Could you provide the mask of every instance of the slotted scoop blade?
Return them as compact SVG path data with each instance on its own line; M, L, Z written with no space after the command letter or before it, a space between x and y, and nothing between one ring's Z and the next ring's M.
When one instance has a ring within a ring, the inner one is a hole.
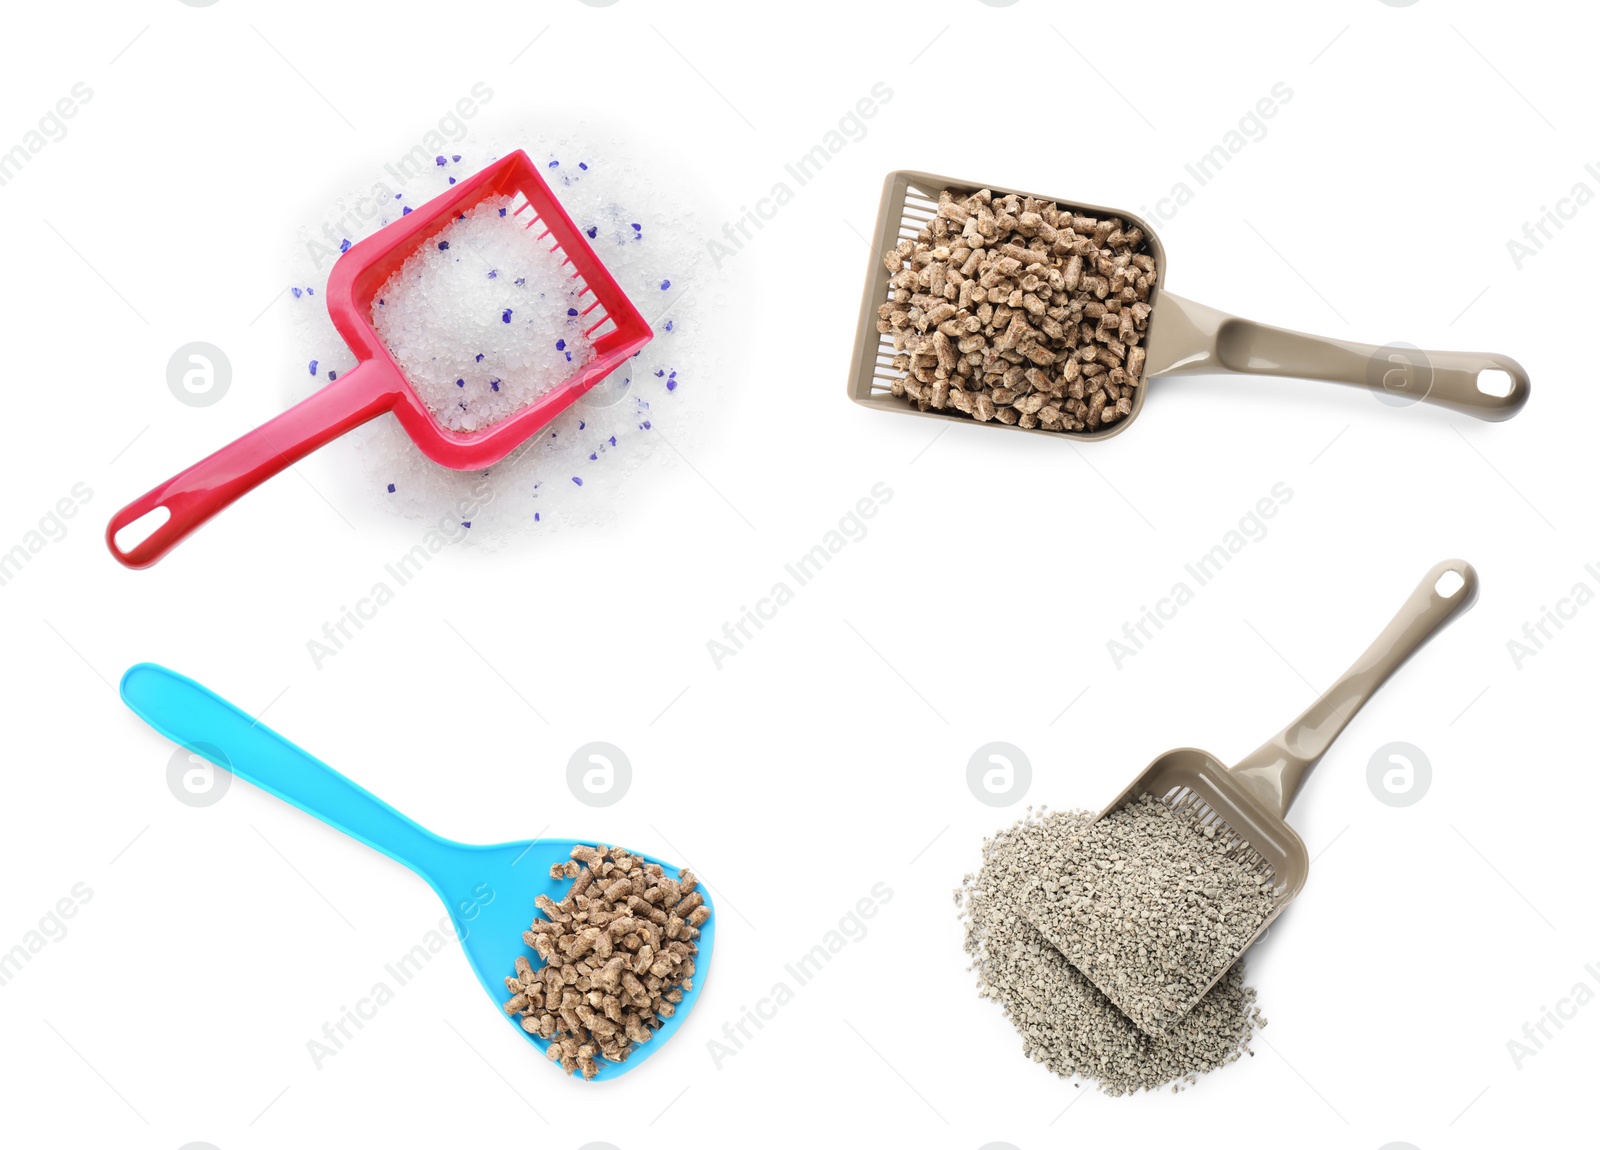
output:
M1489 421L1508 420L1524 407L1531 390L1527 373L1513 358L1493 353L1425 351L1394 345L1383 347L1304 334L1255 323L1174 295L1164 289L1167 260L1158 233L1134 213L990 184L977 184L918 171L898 170L886 177L872 240L873 251L866 278L847 390L852 400L871 409L972 423L979 422L954 410L920 410L905 397L894 397L890 388L902 374L893 367L893 336L878 331L878 310L890 297L890 275L884 260L901 239L912 239L934 217L942 190L963 198L987 187L997 196L1024 195L1098 217L1115 216L1140 228L1155 263L1156 282L1151 292L1144 373L1133 390L1131 413L1093 431L1049 431L990 420L985 426L1052 436L1078 442L1111 438L1137 419L1144 407L1148 382L1154 378L1195 374L1243 374L1310 379L1356 386L1391 395L1398 406L1422 400ZM1499 394L1480 383L1480 372L1502 371L1510 378L1507 392Z
M491 845L462 844L439 837L193 680L156 664L142 663L129 668L121 682L121 698L152 728L194 754L284 800L410 868L428 882L446 906L462 950L499 1015L542 1053L551 1043L528 1032L501 1007L510 996L503 983L520 955L537 969L544 964L536 952L522 942L522 934L539 915L534 900L542 894L561 902L573 880L553 881L548 874L553 863L566 863L575 844L611 843L609 839L548 838ZM595 1081L613 1079L637 1067L670 1040L693 1009L710 968L717 917L714 908L697 938L693 986L648 1043L638 1044L622 1064L599 1059ZM638 854L675 875L678 867L658 859ZM710 891L700 886L707 908L712 908Z
M332 322L357 359L357 365L296 405L121 509L108 523L105 540L114 557L127 567L142 568L154 564L204 522L250 490L327 442L390 410L425 457L456 470L475 470L495 464L559 415L653 338L650 326L602 262L525 152L516 150L352 246L333 267L324 293ZM522 226L571 272L583 331L594 354L564 381L504 419L474 432L453 431L441 424L409 384L372 324L371 313L377 294L409 257L471 206L501 196L513 200L507 227Z
M1429 570L1388 625L1342 677L1284 729L1230 769L1208 751L1181 747L1160 755L1096 816L1096 823L1145 793L1183 815L1214 826L1220 840L1243 839L1254 852L1250 864L1269 877L1276 903L1265 921L1198 993L1168 1019L1166 1026L1186 1014L1244 952L1253 945L1305 886L1310 862L1304 843L1285 818L1308 775L1357 712L1402 664L1476 600L1479 585L1476 570L1464 560L1446 560ZM1069 949L1056 934L1053 919L1028 917L1064 954ZM1122 1010L1119 989L1084 970L1085 974ZM1140 1025L1154 1035L1166 1028Z

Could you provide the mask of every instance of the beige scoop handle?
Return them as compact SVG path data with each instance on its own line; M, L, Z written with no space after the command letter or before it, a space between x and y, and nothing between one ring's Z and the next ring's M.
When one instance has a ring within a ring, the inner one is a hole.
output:
M1474 603L1479 588L1476 570L1464 560L1445 560L1429 571L1382 633L1339 680L1282 731L1232 768L1230 772L1268 810L1285 815L1311 770L1358 711L1395 670L1445 626ZM1448 576L1455 585L1449 594L1442 593L1438 587Z
M1303 334L1257 323L1163 292L1159 304L1160 322L1152 329L1147 379L1191 372L1225 372L1310 379L1360 386L1399 400L1424 401L1491 422L1512 418L1526 403L1531 389L1527 373L1513 358L1493 353L1425 351L1373 345ZM1511 378L1509 392L1502 396L1481 389L1479 372L1503 370Z

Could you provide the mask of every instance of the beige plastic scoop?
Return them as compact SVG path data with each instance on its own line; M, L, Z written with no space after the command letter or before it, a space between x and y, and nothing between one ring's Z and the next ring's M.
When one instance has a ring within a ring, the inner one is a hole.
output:
M878 309L891 295L884 257L902 238L911 239L934 217L942 190L964 197L987 187L997 195L1030 195L1091 215L1113 215L1140 227L1156 264L1157 284L1151 293L1144 373L1134 391L1130 414L1094 431L1063 432L1021 428L994 420L985 425L1079 441L1105 439L1117 434L1141 414L1150 379L1195 374L1241 374L1302 378L1359 386L1390 397L1397 406L1419 401L1441 406L1484 420L1501 422L1514 416L1526 403L1531 389L1526 371L1514 360L1501 354L1418 350L1306 335L1245 320L1168 293L1163 286L1167 260L1160 239L1148 223L1131 213L991 185L977 185L916 171L894 171L886 179L873 238L873 253L864 291L849 382L849 397L866 407L973 423L972 418L955 411L922 411L889 389L902 374L893 367L893 338L877 331Z
M1218 839L1242 838L1255 853L1249 857L1276 895L1276 905L1265 922L1234 957L1248 949L1303 888L1310 862L1304 843L1284 818L1310 771L1357 712L1397 668L1448 623L1476 602L1478 573L1464 560L1445 560L1428 572L1381 634L1339 680L1284 729L1230 769L1210 753L1194 748L1175 749L1159 756L1097 816L1097 821L1144 793L1216 830ZM1225 971L1229 962L1174 1018L1186 1014ZM1099 987L1116 1003L1115 988Z

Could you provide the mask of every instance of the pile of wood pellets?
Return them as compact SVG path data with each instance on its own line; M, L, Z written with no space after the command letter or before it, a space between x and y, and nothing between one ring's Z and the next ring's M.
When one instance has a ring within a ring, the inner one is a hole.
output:
M515 974L504 981L512 996L503 1006L508 1015L522 1015L522 1028L548 1041L547 1057L568 1071L592 1079L598 1071L597 1058L622 1063L636 1046L648 1041L693 987L695 941L711 913L691 871L682 868L674 879L660 867L617 847L579 845L572 848L570 861L551 867L552 880L573 879L571 888L560 903L541 893L535 901L542 915L522 937L545 963L536 969L525 955L515 958Z
M918 408L1047 431L1092 432L1129 416L1145 368L1145 337L1158 270L1140 229L1113 217L1099 217L1016 193L998 197L986 188L962 199L942 191L936 215L913 240L903 239L885 258L892 296L879 309L878 332L894 336L895 397L905 397Z

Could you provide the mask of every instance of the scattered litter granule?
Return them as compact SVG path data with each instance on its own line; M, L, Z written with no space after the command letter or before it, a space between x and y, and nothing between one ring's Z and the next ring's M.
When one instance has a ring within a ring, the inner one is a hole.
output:
M514 215L500 214L511 201L501 197L480 202L422 245L385 284L381 292L386 306L372 308L373 324L423 402L444 427L469 433L503 420L565 380L593 355L575 310L580 284Z
M503 1006L508 1015L521 1015L524 1030L550 1041L546 1056L569 1073L581 1072L587 1080L598 1074L597 1057L623 1063L637 1044L647 1042L692 988L699 929L711 916L693 873L683 868L672 878L660 867L617 847L579 845L572 847L571 861L551 867L550 878L574 880L567 894L559 903L542 894L535 901L542 915L522 937L545 963L536 970L525 956L518 956L504 984L512 996Z
M1207 986L1231 966L1275 908L1276 898L1249 845L1145 795L1108 814L1050 863L1028 905L1028 919L1055 947L1146 1033L1161 1034Z
M1256 992L1243 984L1243 962L1236 964L1194 1008L1157 1039L1144 1034L1024 918L1024 909L1061 854L1072 849L1094 818L1084 811L1032 812L984 843L981 870L966 876L954 896L964 923L964 949L972 960L980 996L998 1002L1022 1038L1023 1054L1060 1076L1084 1078L1112 1096L1170 1085L1174 1091L1195 1083L1200 1075L1248 1055L1251 1036L1267 1023L1256 1005Z

